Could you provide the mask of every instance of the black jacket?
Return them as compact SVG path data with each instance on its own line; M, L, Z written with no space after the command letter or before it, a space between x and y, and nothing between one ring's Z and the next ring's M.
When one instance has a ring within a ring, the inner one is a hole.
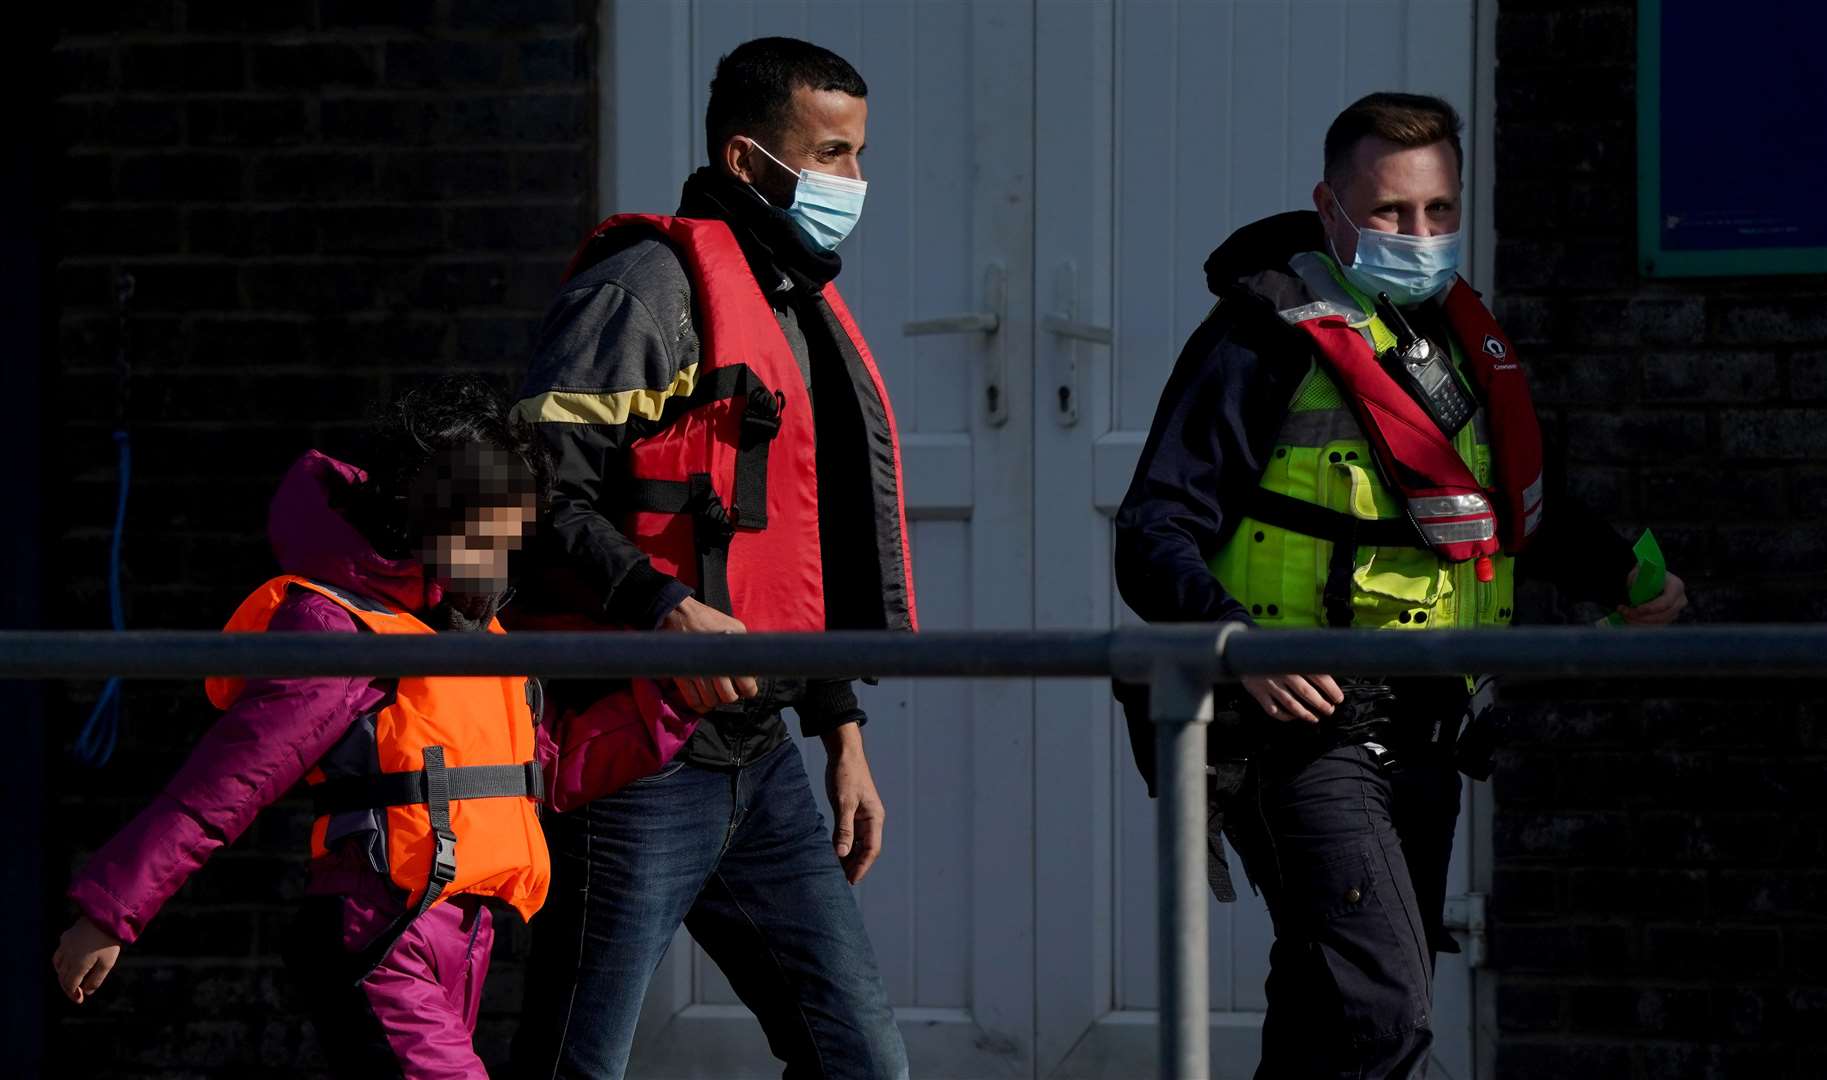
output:
M1323 249L1325 243L1317 213L1279 215L1240 229L1206 262L1208 286L1221 301L1188 340L1166 385L1131 484L1116 517L1116 576L1125 603L1149 622L1250 621L1241 604L1224 590L1207 567L1244 516L1242 508L1258 485L1294 392L1306 375L1312 355L1275 315L1278 291L1295 287L1286 266L1295 253ZM1612 604L1624 600L1625 580L1634 562L1629 546L1614 530L1569 496L1559 467L1548 470L1548 496L1543 524L1517 563L1518 574L1547 579L1577 598ZM1429 304L1409 309L1417 329L1444 342L1445 324Z
M1131 484L1115 519L1115 570L1121 596L1136 613L1149 622L1251 622L1248 612L1209 571L1209 564L1235 530L1260 479L1295 392L1308 370L1313 353L1275 314L1300 286L1287 267L1293 255L1326 247L1316 212L1281 214L1239 229L1205 263L1208 286L1220 302L1189 338L1167 382ZM1559 454L1549 454L1544 522L1517 563L1518 576L1548 580L1576 598L1612 604L1624 601L1626 578L1635 561L1627 541L1567 494ZM1408 310L1411 323L1444 346L1446 327L1436 305L1424 303ZM1152 782L1152 739L1137 739L1138 763ZM1133 714L1141 696L1132 688L1118 690Z
M698 362L700 350L691 279L677 251L657 234L631 233L628 241L570 279L551 305L540 330L521 398L527 403L554 389L605 394L670 387L681 370ZM532 613L580 610L608 624L650 630L692 592L684 584L654 568L646 555L616 528L619 482L630 445L677 419L670 411L652 420L631 413L622 424L535 423L535 432L556 460L552 509L532 548L533 564L518 604ZM819 431L822 510L827 429L844 428L843 394L829 393L824 404L814 389L845 362L815 298L840 267L837 257L800 246L785 217L742 202L750 197L703 171L687 182L681 216L725 219L737 236L805 377ZM763 680L764 694L756 701L711 712L680 754L691 763L717 768L752 761L786 739L780 708L793 706L808 738L865 720L849 680ZM832 615L842 618L841 598L860 589L865 561L845 536L825 536L827 596L839 598ZM555 681L550 692L559 708L580 708L615 685L612 681ZM843 516L833 513L831 530L842 529Z

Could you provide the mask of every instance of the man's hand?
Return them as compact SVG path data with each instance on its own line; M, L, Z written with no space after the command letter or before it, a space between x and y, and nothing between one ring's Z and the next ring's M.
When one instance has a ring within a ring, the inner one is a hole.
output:
M83 915L62 936L52 959L60 987L71 1001L80 1005L101 986L117 962L122 948L121 942Z
M1320 716L1330 716L1335 705L1344 702L1343 693L1333 678L1327 675L1288 675L1244 676L1240 679L1244 687L1268 716L1281 721L1297 720L1317 724Z
M1618 609L1627 624L1646 626L1660 626L1672 623L1687 605L1687 596L1684 582L1674 573L1666 573L1661 595L1639 606L1620 605ZM1627 580L1627 586L1635 581L1638 571L1633 569Z
M687 707L704 714L717 706L756 696L760 690L754 676L690 676L676 678L674 682ZM691 633L736 634L746 633L746 627L742 622L692 598L688 597L662 620L659 628L666 631Z
M860 729L856 723L848 723L821 737L827 752L826 786L834 817L833 846L850 884L855 885L861 881L881 851L885 818L885 812L865 756Z

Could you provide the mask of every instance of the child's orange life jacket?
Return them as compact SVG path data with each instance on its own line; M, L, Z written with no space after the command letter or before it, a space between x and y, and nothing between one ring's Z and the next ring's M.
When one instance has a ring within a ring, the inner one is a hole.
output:
M364 775L327 775L321 763L306 776L318 813L310 838L313 858L327 855L326 834L332 814L384 808L386 853L391 881L407 894L406 913L391 935L383 935L385 947L415 917L442 900L464 893L498 897L529 919L543 903L550 880L549 858L537 814L544 783L534 756L534 723L525 677L410 677L397 679L392 700L375 715L375 771ZM263 632L292 587L313 591L347 610L361 629L382 634L430 634L436 632L414 616L325 584L297 576L279 576L261 586L241 604L224 628L228 632ZM206 691L217 708L228 709L246 686L243 678L215 677L206 680ZM490 632L503 633L499 623L491 623Z

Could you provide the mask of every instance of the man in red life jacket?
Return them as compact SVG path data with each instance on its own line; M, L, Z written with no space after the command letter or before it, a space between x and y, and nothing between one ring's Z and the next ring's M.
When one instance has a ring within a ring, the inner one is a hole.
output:
M1512 618L1516 569L1548 579L1576 597L1618 605L1630 624L1670 623L1686 603L1682 581L1668 574L1661 595L1633 608L1622 605L1635 568L1629 544L1543 479L1542 437L1516 350L1457 271L1461 217L1459 118L1447 102L1408 94L1372 94L1349 107L1330 126L1314 212L1282 214L1241 228L1206 263L1209 286L1221 301L1188 341L1166 388L1116 525L1116 575L1125 601L1147 621L1236 621L1259 627L1351 627L1415 631L1506 626ZM1445 881L1459 799L1456 757L1474 776L1487 771L1453 746L1475 696L1473 679L1358 681L1310 671L1248 678L1213 743L1214 813L1267 902L1275 925L1259 1077L1415 1077L1426 1071L1434 954L1458 949L1441 928ZM1145 722L1131 722L1138 763L1152 782L1153 743ZM1212 887L1222 901L1235 897L1214 830ZM1133 713L1143 695L1118 687Z
M686 180L677 217L624 215L607 219L583 242L544 324L517 412L533 424L557 459L553 508L525 605L535 624L701 634L915 628L896 428L869 349L832 284L842 264L836 250L861 211L866 85L843 58L800 40L773 38L747 42L719 62L705 118L710 164ZM681 921L721 968L793 1076L905 1077L906 1057L851 888L881 849L883 810L863 752L862 714L848 680L763 680L729 677L555 685L557 759L548 834L555 874L550 907L536 925L516 1066L530 1076L622 1076L647 984ZM827 842L803 764L779 714L787 705L825 746L835 829Z

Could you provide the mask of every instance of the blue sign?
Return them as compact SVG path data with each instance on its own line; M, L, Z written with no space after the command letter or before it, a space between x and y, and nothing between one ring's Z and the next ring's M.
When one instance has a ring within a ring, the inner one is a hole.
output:
M1748 0L1725 9L1715 0L1644 0L1639 9L1639 233L1642 270L1652 276L1827 272L1827 58L1827 5L1818 0Z

